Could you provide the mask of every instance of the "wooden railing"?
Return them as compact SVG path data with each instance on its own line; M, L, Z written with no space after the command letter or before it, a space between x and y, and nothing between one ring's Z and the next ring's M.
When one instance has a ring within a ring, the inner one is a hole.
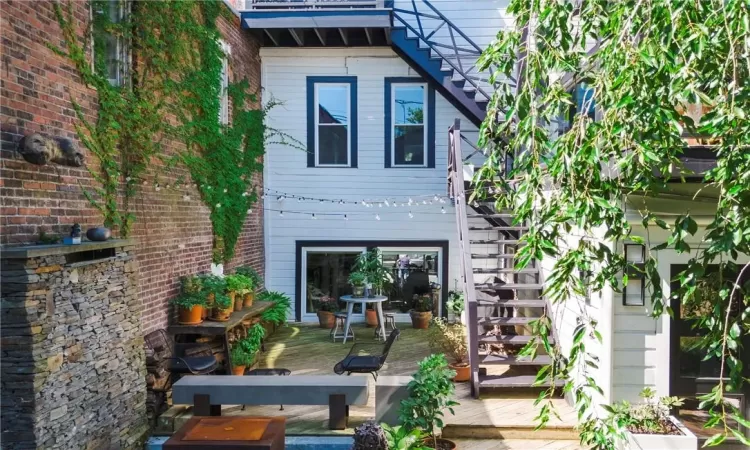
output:
M463 161L461 150L461 144L462 140L460 126L460 119L455 119L454 124L449 130L448 192L455 203L461 277L463 284L465 300L465 324L467 332L471 378L470 383L472 395L476 397L479 391L478 354L478 325L476 294L474 286L474 282L467 214L466 195L464 184Z
M391 7L393 1L385 0L245 0L245 10L298 10L321 9L369 9Z

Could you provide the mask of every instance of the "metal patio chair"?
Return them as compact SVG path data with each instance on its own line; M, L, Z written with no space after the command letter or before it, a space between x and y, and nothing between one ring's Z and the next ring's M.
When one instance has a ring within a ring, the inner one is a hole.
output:
M336 374L341 375L345 373L350 376L353 373L370 373L377 381L378 372L385 363L392 345L400 334L400 330L396 329L389 334L387 341L383 344L376 343L370 344L359 343L354 345L344 359L335 365L334 370Z

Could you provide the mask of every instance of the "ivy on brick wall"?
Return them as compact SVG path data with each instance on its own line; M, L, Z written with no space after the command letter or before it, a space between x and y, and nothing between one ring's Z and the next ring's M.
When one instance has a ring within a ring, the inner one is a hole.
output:
M217 24L222 14L232 14L219 0L132 1L122 0L114 5L130 12L120 20L113 20L111 1L93 0L92 5L93 65L85 48L88 40L76 34L78 29L70 2L65 7L55 3L55 11L64 36L64 49L49 45L54 51L71 59L85 84L96 90L99 98L99 109L95 124L88 121L73 98L73 102L80 124L75 128L82 143L99 162L99 166L89 170L100 186L83 193L102 214L106 225L117 228L123 237L127 236L135 219L132 205L151 166L155 178L180 163L186 167L210 213L214 237L214 263L231 259L249 209L258 200L253 185L254 175L262 170L260 159L270 137L296 145L287 135L266 126L264 118L273 101L262 107L244 77L227 86L232 119L228 125L221 122L222 67L225 57ZM129 68L121 72L122 82L113 85L107 62L107 49L116 39L130 57ZM184 143L184 149L170 155L165 150L165 142L173 140Z

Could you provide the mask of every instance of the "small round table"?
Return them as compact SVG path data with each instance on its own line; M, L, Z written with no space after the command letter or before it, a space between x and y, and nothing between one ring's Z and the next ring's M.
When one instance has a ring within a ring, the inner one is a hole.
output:
M350 295L340 297L340 300L347 303L347 314L344 329L344 334L343 343L345 344L347 340L347 336L346 335L350 327L354 304L358 303L362 305L363 312L367 303L375 303L382 335L385 337L385 325L382 307L382 303L389 298L385 296L363 297L354 297Z

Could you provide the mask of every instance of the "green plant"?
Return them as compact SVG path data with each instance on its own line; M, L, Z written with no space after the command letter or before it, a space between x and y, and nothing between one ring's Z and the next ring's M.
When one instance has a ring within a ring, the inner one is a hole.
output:
M446 303L448 310L452 312L454 315L459 316L464 310L465 306L464 299L464 295L463 291L451 290L448 294L448 300Z
M376 248L359 255L352 268L353 272L358 272L364 275L366 284L371 284L374 289L378 292L382 292L392 281L391 274L389 270L383 263L382 255L380 250Z
M265 336L265 328L259 323L256 324L248 328L246 337L239 342L239 346L248 354L253 358L262 347L262 343Z
M381 424L381 426L385 432L388 445L388 450L428 450L430 447L425 446L424 443L428 436L421 429L417 428L409 430L404 426L398 426L392 427L386 424Z
M206 298L200 295L184 293L176 297L171 300L171 303L176 306L183 309L191 309L195 306L206 306Z
M233 347L230 355L231 359L232 366L236 367L239 366L250 366L254 363L255 359L255 354L248 353L242 346L240 341Z
M291 301L289 297L280 292L268 291L264 291L259 296L259 301L273 302L272 306L264 311L261 315L262 321L281 325L286 323L288 314L291 309Z
M53 234L49 234L43 231L39 231L38 236L38 243L45 245L56 244L60 242L61 238L57 235Z
M452 399L455 389L452 379L457 373L448 367L447 360L443 354L433 354L420 361L418 370L414 375L407 387L409 395L401 404L399 420L408 430L421 429L433 438L436 448L436 429L440 430L444 427L443 416L446 409L454 414L453 407L459 404Z
M428 339L430 347L433 351L445 354L449 358L456 364L464 364L468 356L468 352L466 328L462 323L448 323L444 318L434 318L431 323L428 329Z
M612 420L632 433L649 434L674 434L679 432L669 418L671 410L682 405L684 401L677 397L662 397L657 399L654 390L647 387L639 394L644 400L643 404L633 405L626 401L619 402L607 408Z
M258 273L255 269L249 266L240 266L235 269L235 273L240 275L244 275L252 280L252 289L255 289L263 285L263 279Z
M367 280L366 276L363 272L354 271L350 273L348 280L351 285L355 287L359 287L364 286Z
M427 294L421 295L415 295L412 302L412 309L417 312L431 312L433 309L433 301L431 295Z
M312 301L317 311L334 312L339 311L339 306L338 302L334 297L326 296L321 297Z
M717 359L719 370L712 389L699 399L717 433L706 441L715 446L731 436L748 446L750 442L737 425L746 420L740 410L725 401L725 393L736 391L746 383L742 338L750 333L750 322L731 311L746 311L750 302L740 278L750 271L750 265L735 263L737 255L750 254L750 158L747 150L750 122L748 47L750 15L747 2L710 0L685 2L624 0L568 2L511 0L507 11L515 17L515 26L502 30L480 58L479 69L490 71L490 80L519 80L516 86L500 83L489 104L477 147L489 150L486 162L476 173L469 203L490 194L497 210L512 210L515 224L527 226L514 263L518 270L543 259L554 262L545 281L545 297L561 311L586 296L619 289L628 282L629 263L619 249L624 241L646 246L643 275L651 313L656 317L672 311L666 303L672 297L685 306L696 296L697 283L715 264L723 274L731 274L697 325L704 354ZM560 388L575 399L583 446L609 450L617 448L617 428L598 415L598 356L591 352L592 340L602 341L597 315L582 307L571 345L556 349L546 333L553 325L549 316L542 317L534 328L535 339L524 351L551 350L552 365L541 368L538 380L552 384L540 401L540 425L546 424L554 410L551 399ZM691 174L684 162L694 142L706 146L711 153L711 166ZM663 281L659 268L665 250L677 252L687 263L686 267ZM711 202L704 226L699 226L694 216L696 201ZM651 209L666 191L679 205L672 210ZM680 286L666 294L662 287L673 279ZM686 182L696 180L703 182L693 189ZM672 216L668 223L662 211Z
M252 280L244 275L233 274L235 275L227 275L225 278L228 291L233 291L242 294L246 293L251 291L253 287Z
M214 293L214 307L224 310L233 308L234 302L229 296L224 293Z
M198 276L185 276L180 279L181 285L181 291L186 294L199 294L203 289L202 277Z
M389 450L388 443L383 428L375 422L368 421L355 428L352 450Z
M204 274L198 276L202 287L202 292L207 295L212 293L215 294L222 294L226 292L227 286L225 278L210 274Z

